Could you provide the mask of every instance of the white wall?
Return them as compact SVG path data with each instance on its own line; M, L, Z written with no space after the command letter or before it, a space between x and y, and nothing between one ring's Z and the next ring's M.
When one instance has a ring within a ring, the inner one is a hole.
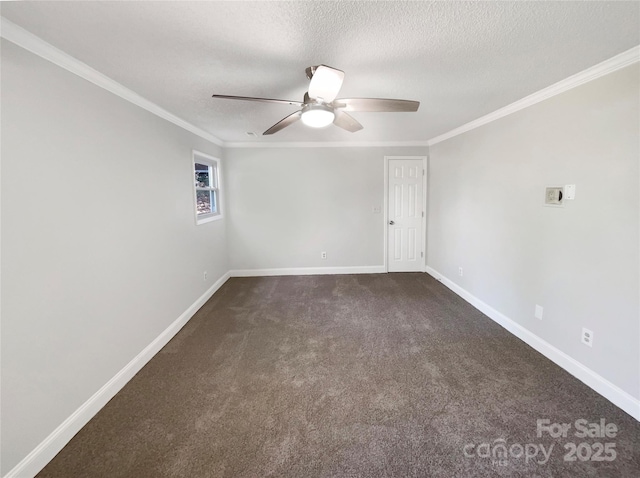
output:
M639 137L640 127L639 68L636 64L486 125L430 147L428 265L478 298L635 397L640 398L639 241ZM558 209L543 207L544 187L577 184L577 198ZM593 349L580 343L582 326L595 332ZM544 306L544 320L533 318L535 304ZM458 266L464 267L464 277L458 277Z
M194 225L191 152L193 148L220 157L219 148L8 42L2 41L2 198L2 476L13 467L188 308L228 270L225 219L200 226ZM203 270L209 271L209 281L203 282Z
M322 148L263 148L227 149L225 154L227 175L229 244L231 268L235 270L280 268L382 266L384 262L383 251L385 227L382 213L373 213L373 206L382 208L384 199L384 155L426 155L426 147L326 147ZM327 260L321 260L320 251L327 251Z

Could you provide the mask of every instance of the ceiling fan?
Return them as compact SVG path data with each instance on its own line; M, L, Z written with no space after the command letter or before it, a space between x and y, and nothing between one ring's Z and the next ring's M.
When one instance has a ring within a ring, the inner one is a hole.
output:
M416 112L420 104L418 101L378 98L360 98L336 99L344 78L344 72L340 70L324 65L306 67L306 74L310 81L309 88L302 102L276 99L222 95L211 95L216 98L286 104L297 106L301 109L287 116L266 130L262 135L271 135L300 120L307 126L318 128L327 126L331 123L350 132L360 131L364 127L347 112Z

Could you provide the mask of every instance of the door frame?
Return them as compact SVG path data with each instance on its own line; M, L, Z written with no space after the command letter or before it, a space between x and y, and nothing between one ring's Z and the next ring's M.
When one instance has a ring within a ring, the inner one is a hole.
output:
M384 271L388 274L388 216L389 172L389 160L393 160L397 159L404 160L422 160L423 166L423 206L424 215L422 219L422 245L424 252L421 259L422 272L426 272L426 226L428 214L427 213L427 176L428 178L427 162L428 156L391 156L384 155L384 196L383 200L384 238Z

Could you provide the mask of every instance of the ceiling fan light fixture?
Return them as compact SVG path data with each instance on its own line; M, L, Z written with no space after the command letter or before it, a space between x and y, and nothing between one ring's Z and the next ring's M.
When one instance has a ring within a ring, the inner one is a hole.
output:
M310 81L308 91L304 94L303 101L297 101L257 97L235 96L213 94L213 98L238 100L293 105L301 108L285 117L262 133L267 136L276 133L300 120L307 126L315 128L323 128L333 123L337 127L352 133L359 131L364 127L348 113L356 111L377 112L417 112L420 102L416 101L384 98L349 98L335 99L341 88L344 77L344 72L325 65L307 67L305 71ZM251 132L247 132L248 136L253 136Z
M301 117L302 122L309 127L318 128L326 127L334 121L335 115L334 111L330 108L324 105L309 105L303 109Z

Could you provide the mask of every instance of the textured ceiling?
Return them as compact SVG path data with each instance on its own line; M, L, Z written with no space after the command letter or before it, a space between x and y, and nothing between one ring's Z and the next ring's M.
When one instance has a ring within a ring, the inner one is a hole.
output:
M228 142L330 141L424 141L491 112L628 49L640 43L640 2L631 2L317 2L2 2L1 15L185 120ZM418 113L352 113L364 126L364 130L352 134L335 127L315 131L297 123L270 137L259 136L263 131L297 108L290 106L212 99L211 94L269 97L301 101L308 84L304 68L322 63L344 70L346 75L340 97L389 97L421 101ZM246 135L247 130L259 133L255 139Z

